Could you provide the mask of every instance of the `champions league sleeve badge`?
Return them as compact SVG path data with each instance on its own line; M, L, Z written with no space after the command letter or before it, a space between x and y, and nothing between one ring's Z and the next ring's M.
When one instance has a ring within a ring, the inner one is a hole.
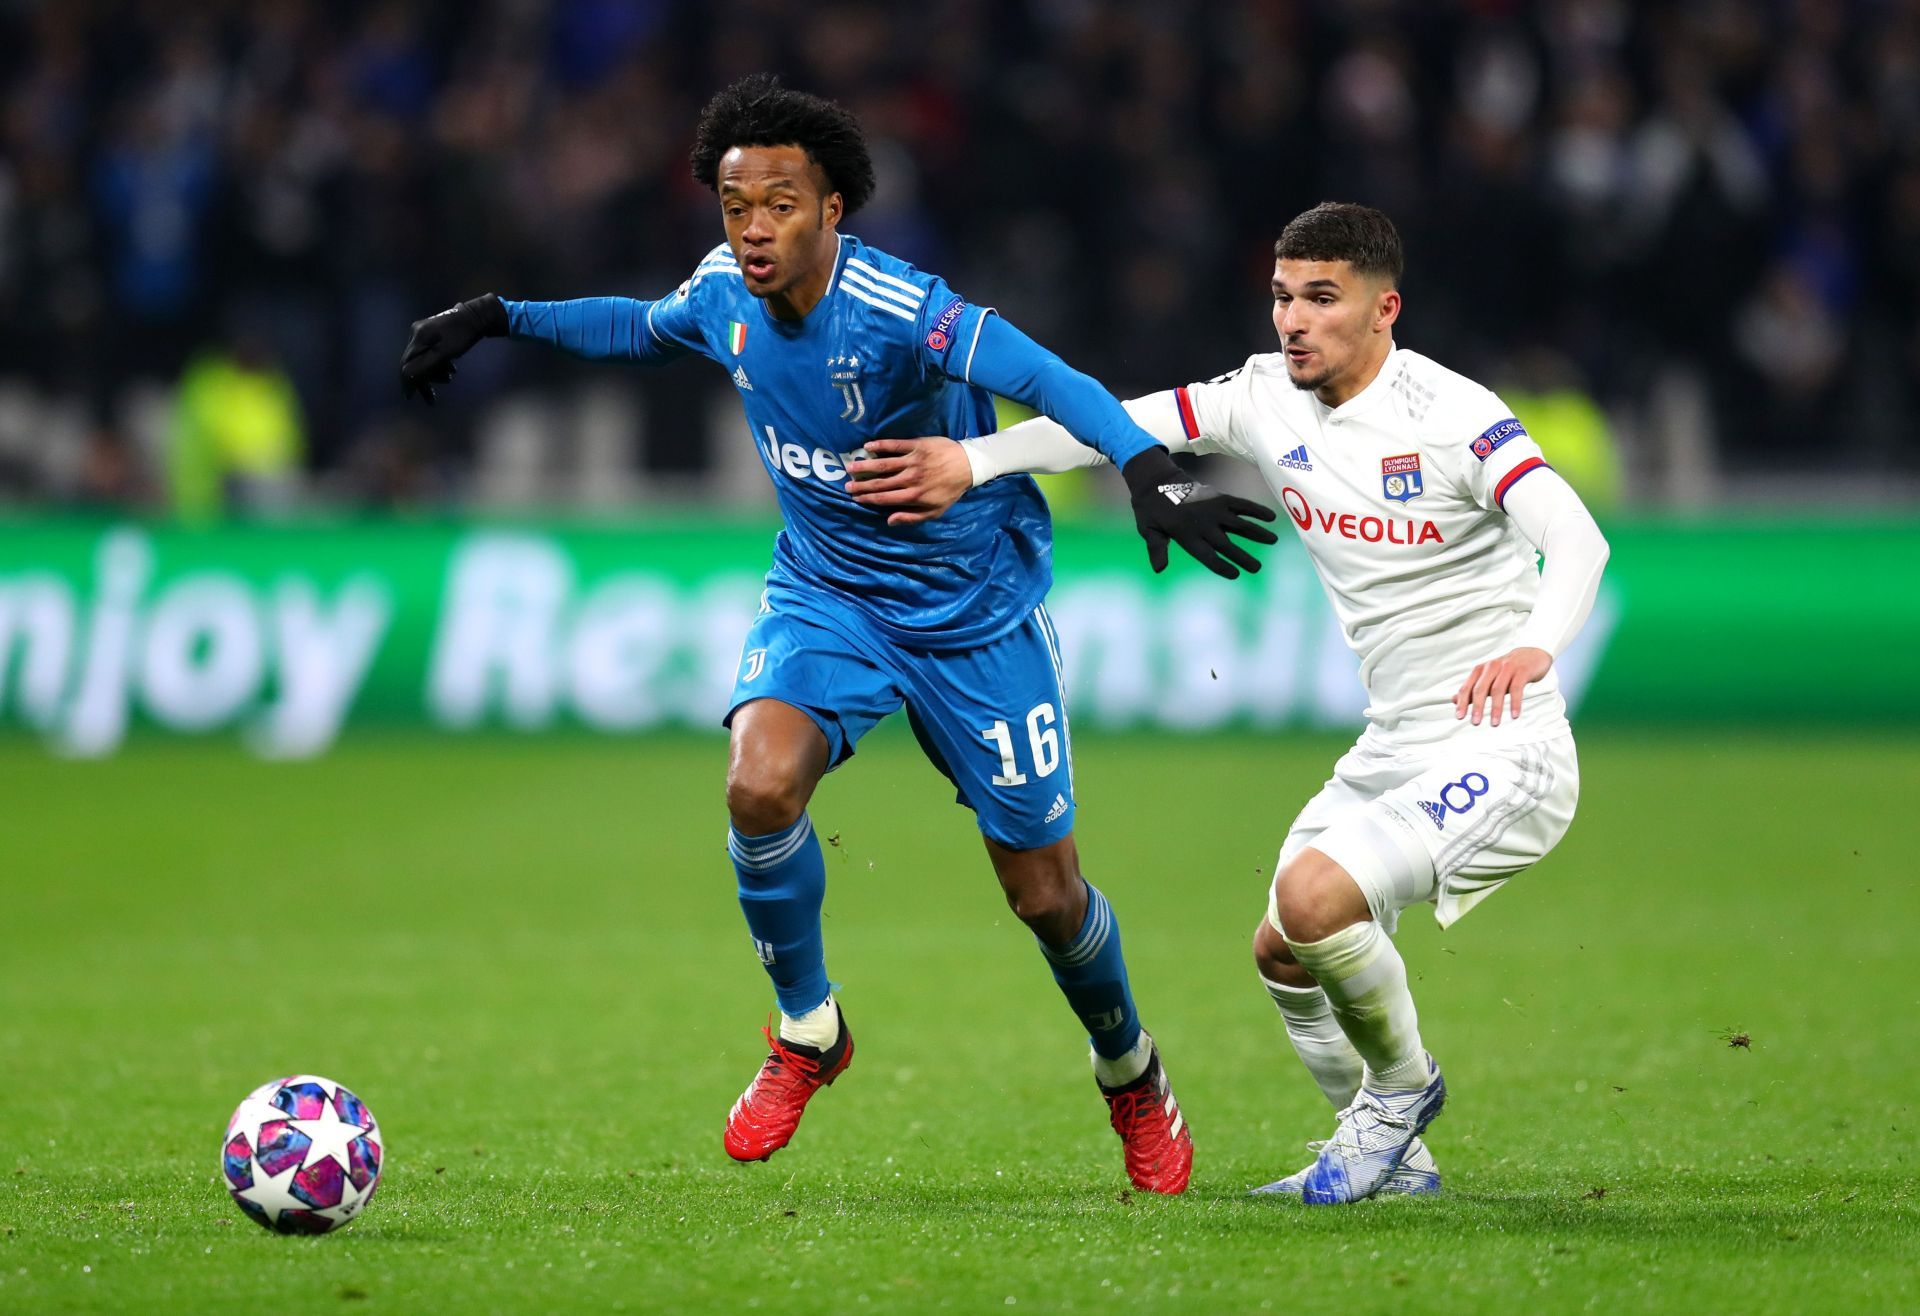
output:
M1383 493L1387 499L1405 504L1424 492L1419 454L1408 454L1384 458L1382 462Z

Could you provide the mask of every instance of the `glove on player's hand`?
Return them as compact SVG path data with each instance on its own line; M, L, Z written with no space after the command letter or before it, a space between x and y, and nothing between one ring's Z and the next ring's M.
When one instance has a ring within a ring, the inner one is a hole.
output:
M498 296L490 293L413 323L400 370L403 399L418 393L430 405L435 402L434 386L448 383L457 371L454 362L484 337L506 336L510 329L505 307Z
M1214 573L1229 579L1261 569L1259 561L1228 536L1237 535L1257 544L1277 543L1275 532L1253 522L1275 520L1275 512L1260 503L1221 492L1195 480L1177 465L1165 449L1155 446L1129 459L1121 471L1130 489L1137 529L1146 542L1153 571L1159 573L1167 566L1169 540L1177 544Z

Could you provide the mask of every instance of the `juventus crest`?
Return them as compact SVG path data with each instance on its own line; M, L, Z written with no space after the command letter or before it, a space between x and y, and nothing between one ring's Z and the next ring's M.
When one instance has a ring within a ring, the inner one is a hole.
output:
M830 380L841 393L844 405L839 417L851 423L859 423L864 417L866 408L858 376L859 356L842 354L829 359Z

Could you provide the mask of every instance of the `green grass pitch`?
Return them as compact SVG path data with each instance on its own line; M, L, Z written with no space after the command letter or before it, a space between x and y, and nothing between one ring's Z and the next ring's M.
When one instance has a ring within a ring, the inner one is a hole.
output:
M0 1311L758 1311L961 1310L1891 1311L1915 1300L1920 1240L1917 1175L1920 744L1892 737L1782 739L1703 733L1585 738L1581 813L1562 849L1443 935L1421 914L1402 930L1427 1039L1445 1065L1453 1098L1429 1137L1448 1181L1445 1197L1320 1211L1244 1193L1297 1165L1331 1119L1257 986L1247 950L1278 838L1342 746L1326 738L1084 739L1078 748L1081 841L1088 872L1114 899L1145 1020L1159 1037L1199 1147L1192 1191L1173 1201L1129 1193L1079 1036L1028 936L1004 908L967 816L904 736L883 734L824 786L813 810L829 859L828 951L860 1047L852 1070L814 1104L794 1144L765 1165L732 1165L719 1146L723 1115L757 1064L770 997L739 918L724 853L720 742L356 740L315 764L260 765L231 747L147 742L104 764L59 763L18 739L0 748ZM281 1239L243 1218L217 1181L217 1149L229 1110L256 1083L298 1069L348 1082L382 1119L390 1152L380 1197L343 1235Z

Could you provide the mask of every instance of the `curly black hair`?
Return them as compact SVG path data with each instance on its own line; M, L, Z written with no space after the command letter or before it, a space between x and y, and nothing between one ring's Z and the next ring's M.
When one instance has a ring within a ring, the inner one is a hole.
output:
M691 158L692 176L703 186L716 191L718 164L727 151L738 146L799 146L826 175L831 189L841 194L844 214L852 214L869 200L876 184L871 159L858 119L838 104L809 94L782 87L775 75L760 73L741 78L711 98L699 116Z
M1404 259L1400 235L1390 219L1378 209L1353 203L1323 202L1289 221L1275 245L1276 260L1348 261L1357 275L1383 276L1391 286L1397 286L1403 273Z

